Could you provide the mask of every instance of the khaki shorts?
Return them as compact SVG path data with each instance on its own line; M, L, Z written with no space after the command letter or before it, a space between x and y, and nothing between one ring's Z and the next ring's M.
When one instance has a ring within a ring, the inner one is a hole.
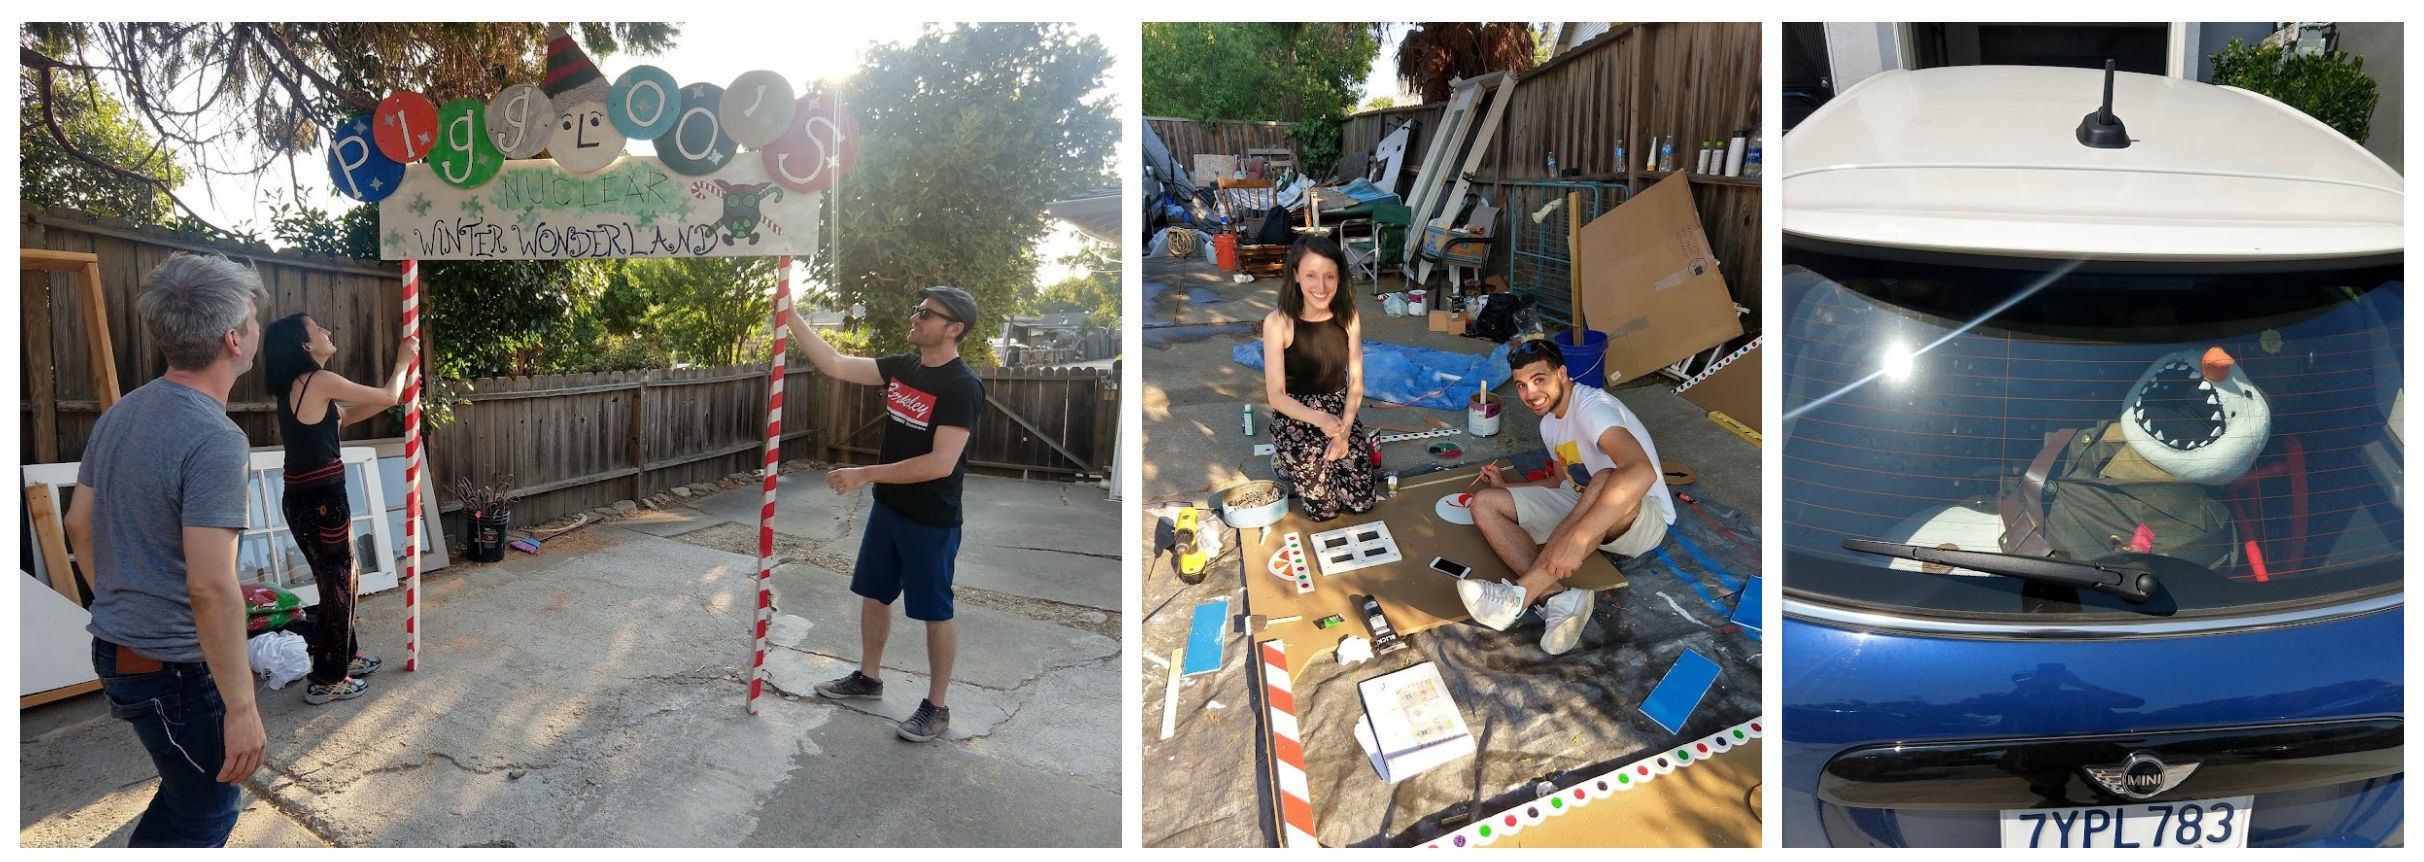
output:
M1519 524L1537 543L1545 544L1556 529L1581 501L1580 492L1562 487L1519 486L1508 488L1515 505ZM1644 495L1632 525L1619 537L1600 546L1601 550L1626 558L1647 554L1659 545L1666 533L1667 527L1653 489Z

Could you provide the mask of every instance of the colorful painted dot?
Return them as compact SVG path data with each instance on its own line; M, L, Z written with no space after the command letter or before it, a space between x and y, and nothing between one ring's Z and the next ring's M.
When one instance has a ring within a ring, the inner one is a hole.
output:
M1742 739L1746 737L1746 734L1740 729L1732 730L1732 736L1736 739Z
M1760 724L1756 722L1751 722L1750 727L1753 732L1763 732Z
M1705 742L1700 744L1696 745L1696 750L1700 753L1705 755L1709 752L1710 748Z
M1691 760L1691 753L1684 750L1678 750L1676 754L1680 762L1687 763Z
M1541 816L1536 807L1528 807L1525 812L1525 816L1535 818Z
M1717 747L1721 748L1726 747L1729 743L1722 735L1721 737L1713 738L1712 741Z
M1466 846L1467 840L1463 835L1459 834L1459 835L1454 836L1454 845L1460 848Z
M1488 838L1492 836L1492 831L1490 825L1482 824L1477 831L1481 838Z
M1617 779L1619 784L1629 785L1631 782L1631 777L1628 775L1622 775L1620 774Z
M1517 817L1511 814L1504 817L1504 823L1508 826L1516 826L1519 822Z
M1561 797L1552 797L1550 804L1551 810L1562 810L1563 805L1563 801Z
M1608 789L1608 785L1607 781L1603 779L1596 783L1596 790L1605 791ZM1623 780L1623 776L1619 775L1619 781Z
M1665 757L1661 756L1657 761L1657 765L1662 768L1669 766L1669 764Z
M1636 768L1638 773L1644 776L1648 775L1650 771L1650 767L1644 765Z
M1585 799L1586 793L1582 788L1577 788L1572 791L1575 799ZM1605 781L1599 782L1599 788L1605 790Z

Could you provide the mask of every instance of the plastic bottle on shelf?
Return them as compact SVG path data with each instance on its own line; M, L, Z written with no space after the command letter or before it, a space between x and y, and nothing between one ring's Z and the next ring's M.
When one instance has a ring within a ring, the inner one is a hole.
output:
M1724 175L1731 177L1741 177L1746 145L1746 132L1737 132L1732 136L1726 148Z
M1762 147L1761 142L1763 122L1755 125L1748 139L1742 177L1758 178L1762 176Z
M1675 163L1674 156L1674 144L1672 136L1660 146L1658 161L1658 171L1673 172Z
M1628 166L1627 159L1627 152L1624 139L1620 137L1614 152L1614 163L1620 173L1626 170Z

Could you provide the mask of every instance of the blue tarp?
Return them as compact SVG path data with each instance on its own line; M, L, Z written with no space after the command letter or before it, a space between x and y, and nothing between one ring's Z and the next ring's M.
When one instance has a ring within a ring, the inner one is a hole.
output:
M1485 356L1371 341L1363 342L1364 396L1374 400L1448 410L1463 410L1475 392L1493 390L1510 378L1504 344ZM1260 339L1236 346L1232 359L1258 371L1263 368L1263 347Z
M1366 179L1359 178L1343 186L1338 187L1338 191L1356 199L1360 203L1371 203L1377 201L1383 201L1394 204L1402 202L1398 195L1382 190Z

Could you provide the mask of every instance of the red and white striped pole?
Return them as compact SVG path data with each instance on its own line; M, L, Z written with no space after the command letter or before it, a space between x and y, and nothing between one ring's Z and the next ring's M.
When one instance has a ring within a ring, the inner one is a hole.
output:
M406 437L405 446L405 511L404 527L406 550L403 586L406 605L406 639L404 669L408 672L417 671L418 647L420 632L417 592L421 553L418 531L421 521L421 468L420 431L422 420L420 396L421 378L420 353L416 350L411 358L404 392ZM418 259L406 259L402 263L401 339L412 339L418 335Z
M1292 679L1283 641L1274 639L1257 644L1261 660L1270 742L1279 801L1281 846L1290 849L1306 849L1318 847L1301 737L1293 702Z
M762 467L763 491L759 534L760 568L757 577L757 601L755 617L755 640L746 707L748 714L757 715L757 702L763 686L766 639L771 617L771 568L774 563L774 533L771 522L776 510L787 343L787 325L792 312L789 285L790 256L778 257L777 287L773 300L773 342L764 459Z

